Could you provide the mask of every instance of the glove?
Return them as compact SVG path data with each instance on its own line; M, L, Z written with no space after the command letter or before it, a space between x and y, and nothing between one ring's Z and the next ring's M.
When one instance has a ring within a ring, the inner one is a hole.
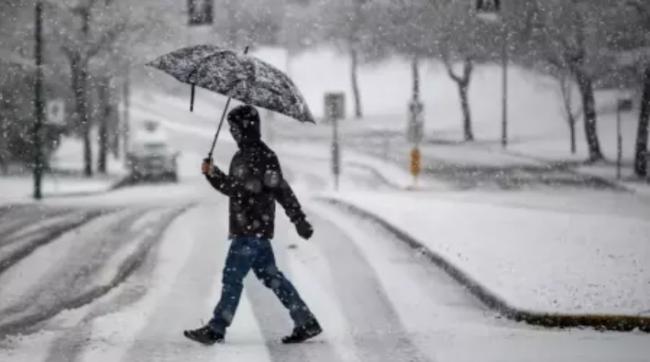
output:
M205 158L201 166L201 171L204 175L208 176L212 176L213 174L213 168L212 159L206 158Z
M307 240L312 236L314 231L312 226L307 220L303 218L296 222L295 226L298 234L304 239Z

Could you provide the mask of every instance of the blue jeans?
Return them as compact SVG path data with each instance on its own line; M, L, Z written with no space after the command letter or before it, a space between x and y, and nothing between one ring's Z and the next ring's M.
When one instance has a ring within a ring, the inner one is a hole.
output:
M221 297L213 313L213 317L208 324L216 332L225 334L226 328L230 326L239 303L243 288L243 280L251 268L258 279L262 281L266 287L270 288L288 310L296 326L302 326L314 317L289 280L278 270L271 244L269 240L250 237L240 237L232 240L223 272Z

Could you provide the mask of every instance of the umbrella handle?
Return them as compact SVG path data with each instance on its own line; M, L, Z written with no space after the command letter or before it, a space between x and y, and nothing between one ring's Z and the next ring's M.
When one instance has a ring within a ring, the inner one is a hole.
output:
M226 104L222 113L218 128L214 138L207 158L211 160L212 158L213 152L223 124L226 115L231 101L233 97L228 97ZM249 50L249 46L246 46L243 53L247 54Z

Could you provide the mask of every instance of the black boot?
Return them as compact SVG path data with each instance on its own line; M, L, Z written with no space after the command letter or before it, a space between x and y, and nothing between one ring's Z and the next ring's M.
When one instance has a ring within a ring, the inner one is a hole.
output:
M323 331L321 327L316 319L312 319L304 325L295 327L291 335L287 336L282 339L282 343L289 344L296 343L300 343L305 341L318 335Z
M222 343L224 340L224 336L222 333L218 333L214 331L209 326L205 326L195 330L186 330L183 334L187 338L205 345L212 345L215 343Z

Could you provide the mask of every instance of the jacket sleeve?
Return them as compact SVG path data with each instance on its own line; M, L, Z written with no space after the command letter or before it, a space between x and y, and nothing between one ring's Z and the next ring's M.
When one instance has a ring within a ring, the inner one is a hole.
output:
M280 165L277 157L273 156L264 177L264 181L267 186L271 188L272 193L275 199L284 209L286 214L293 224L305 219L305 215L302 210L301 206L295 194L288 183L283 177Z
M211 185L217 190L229 197L239 194L244 192L244 186L235 178L226 174L214 165L213 168L213 175L206 175L206 178Z

